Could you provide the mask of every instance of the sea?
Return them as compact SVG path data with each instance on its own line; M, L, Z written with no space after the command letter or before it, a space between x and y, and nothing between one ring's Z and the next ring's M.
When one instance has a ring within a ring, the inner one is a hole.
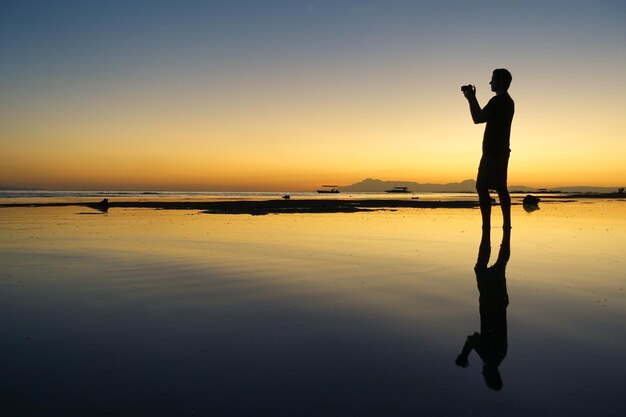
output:
M227 191L218 192L212 191L162 191L140 190L129 191L99 190L0 190L0 203L33 202L52 202L73 200L84 201L107 198L112 201L112 199L142 201L154 200L173 201L190 200L199 201L258 200L277 199L287 195L293 199L413 199L428 201L444 201L477 200L477 194L468 192L425 192L397 193L375 192L343 192L335 194L318 193L314 191L257 191L253 192ZM510 192L513 199L525 197L526 193L520 193ZM557 193L551 194L543 193L541 198L549 198L561 195Z

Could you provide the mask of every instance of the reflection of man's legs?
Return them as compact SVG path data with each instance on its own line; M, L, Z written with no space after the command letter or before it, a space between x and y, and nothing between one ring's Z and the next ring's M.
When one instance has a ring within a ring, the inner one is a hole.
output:
M506 187L496 190L498 194L503 217L503 228L511 228L511 201L509 193Z
M477 189L479 200L480 208L482 219L482 226L484 230L490 228L491 203L491 199L488 188L477 187Z

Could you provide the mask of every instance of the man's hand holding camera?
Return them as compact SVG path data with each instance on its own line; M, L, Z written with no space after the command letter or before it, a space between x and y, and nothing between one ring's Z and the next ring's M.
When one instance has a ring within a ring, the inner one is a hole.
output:
M473 85L469 84L461 87L461 90L466 98L470 98L475 97L476 91L476 87Z

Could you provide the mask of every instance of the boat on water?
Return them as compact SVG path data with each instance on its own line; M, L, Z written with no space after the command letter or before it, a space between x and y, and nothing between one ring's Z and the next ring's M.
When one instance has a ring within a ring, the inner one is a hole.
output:
M337 185L322 185L320 189L317 190L318 193L322 193L333 194L340 193L340 192Z
M408 190L408 187L404 186L397 186L391 189L385 190L386 193L412 193L412 191Z

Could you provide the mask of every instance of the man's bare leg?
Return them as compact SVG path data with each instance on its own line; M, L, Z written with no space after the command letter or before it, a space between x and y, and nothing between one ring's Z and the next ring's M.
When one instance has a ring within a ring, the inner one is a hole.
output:
M491 204L491 198L488 189L484 188L477 188L482 219L482 229L490 229Z
M503 217L503 228L507 229L511 229L511 199L507 188L503 188L505 189L496 190L498 194Z

